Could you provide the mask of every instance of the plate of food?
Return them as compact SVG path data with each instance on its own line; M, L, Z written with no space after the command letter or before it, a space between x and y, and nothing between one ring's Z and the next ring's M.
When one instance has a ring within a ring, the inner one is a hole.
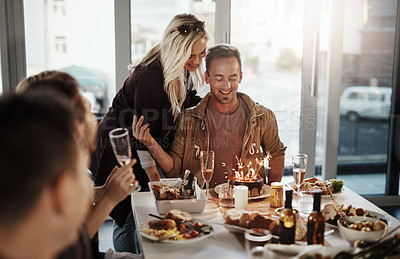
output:
M346 206L343 204L339 204L338 206L341 212L344 217L349 216L362 216L369 217L377 219L381 219L383 221L390 227L391 223L390 219L386 215L372 211L361 208L354 207L354 206L350 204L351 205ZM325 219L325 221L329 226L333 227L337 227L337 221L340 217L339 213L336 207L333 204L327 203L322 210L322 213Z
M321 191L321 197L324 198L330 198L329 191L330 190L332 194L333 197L336 198L342 193L344 189L343 188L344 181L339 179L332 179L324 181L320 180L319 179L315 177L310 177L312 178L308 178L304 179L299 188L300 192L311 194L315 191L317 190ZM296 186L294 182L290 182L289 185L296 191L298 191Z
M248 198L249 200L253 200L262 199L270 196L270 192L271 188L269 185L265 184L263 184L260 190L254 191L259 187L255 187L252 189L249 189L249 193ZM227 183L222 183L224 184L220 184L215 187L214 190L218 195L220 191L224 186L228 185L228 183ZM253 193L252 191L253 190Z
M211 225L206 221L198 218L193 218L189 213L174 209L169 211L163 219L156 220L152 220L140 226L140 232L142 236L152 241L158 241L163 243L174 244L184 244L201 241L207 238L213 234L213 229ZM169 236L172 238L163 239Z

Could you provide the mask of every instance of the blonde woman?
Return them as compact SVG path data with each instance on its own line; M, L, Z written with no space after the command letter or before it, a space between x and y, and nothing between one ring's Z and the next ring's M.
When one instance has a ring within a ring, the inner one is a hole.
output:
M159 44L153 47L137 65L131 66L134 70L126 80L122 88L116 95L108 112L98 126L96 145L96 151L92 159L91 169L95 177L96 185L103 185L110 171L117 163L112 151L108 138L109 131L117 127L124 127L131 130L134 115L142 117L141 122L147 124L154 137L164 150L168 150L174 134L175 123L182 110L196 105L200 100L196 93L196 89L204 84L204 70L203 59L206 53L206 45L208 37L203 21L191 14L179 14L174 17L167 27ZM115 208L110 215L114 220L114 248L120 252L126 251L135 253L137 252L132 239L135 229L129 197ZM146 189L148 181L160 180L160 176L155 163L145 146L132 137L132 156L140 161L133 168L142 190Z

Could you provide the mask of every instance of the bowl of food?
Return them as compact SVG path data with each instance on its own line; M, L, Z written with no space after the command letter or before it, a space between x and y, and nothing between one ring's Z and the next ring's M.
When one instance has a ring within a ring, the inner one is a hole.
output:
M338 219L338 225L339 231L342 237L350 243L353 244L357 240L372 241L376 241L385 235L387 228L387 223L382 220L364 216L349 216Z
M157 210L159 214L166 214L169 210L173 209L177 209L191 213L200 213L204 211L205 206L206 202L206 198L204 194L196 182L196 177L194 177L193 182L194 191L194 195L189 197L182 195L181 188L176 186L178 182L182 182L180 178L170 178L162 179L159 181L150 182L148 183L150 191L152 197L155 202Z

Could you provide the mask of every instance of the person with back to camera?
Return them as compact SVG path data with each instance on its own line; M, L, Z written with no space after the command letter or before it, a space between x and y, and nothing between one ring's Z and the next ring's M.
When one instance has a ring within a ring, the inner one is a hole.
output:
M245 166L251 165L257 165L257 159L268 154L273 158L269 161L268 176L268 184L281 180L284 168L284 157L286 148L279 139L277 122L273 112L267 108L254 102L250 97L237 91L242 79L242 69L240 53L236 47L228 44L219 44L209 48L206 58L206 69L205 80L210 86L210 91L196 107L187 110L182 116L177 128L171 150L167 154L155 141L147 124L143 125L139 122L133 124L133 135L149 148L159 165L163 170L166 177L176 177L183 174L186 169L191 170L198 179L202 179L199 160L200 151L215 150L215 169L210 183L211 187L222 183L226 183L233 170L238 170L238 160ZM263 166L256 172L260 177L265 178L265 170Z
M18 258L47 259L53 258L69 245L76 241L90 205L90 180L86 172L86 151L79 142L75 126L76 121L70 105L61 97L32 94L6 95L0 98L0 175L3 184L0 190L0 257L9 259Z
M202 99L196 95L196 90L204 83L203 60L206 53L206 45L208 37L204 23L192 14L179 14L174 17L167 27L159 44L153 47L137 65L133 66L134 70L126 80L122 88L116 95L109 110L98 126L96 145L96 151L92 158L91 170L95 177L95 185L102 185L106 179L110 171L117 163L110 145L108 134L113 128L122 127L131 129L134 114L135 119L147 124L152 131L154 137L164 150L168 150L174 134L175 124L177 118L183 109L194 106ZM110 215L114 220L113 244L116 251L125 251L138 253L135 238L135 227L129 197L115 207ZM132 137L132 156L140 161L133 168L142 190L146 189L148 181L160 180L160 174L152 157L145 146Z
M103 186L93 187L93 197L88 215L86 219L85 224L80 233L78 242L68 248L58 255L57 259L66 258L96 258L104 256L98 253L98 246L96 233L104 222L114 206L127 197L135 186L130 185L135 179L132 170L132 165L136 162L132 160L131 164L119 168L115 167L110 174ZM96 149L94 145L97 122L97 120L91 111L90 103L79 92L79 84L75 78L65 72L48 70L24 79L17 85L16 90L17 93L33 92L47 94L59 94L66 98L73 110L76 120L76 126L77 134L83 147L87 150L86 155L88 155ZM90 241L91 237L93 240L92 245Z

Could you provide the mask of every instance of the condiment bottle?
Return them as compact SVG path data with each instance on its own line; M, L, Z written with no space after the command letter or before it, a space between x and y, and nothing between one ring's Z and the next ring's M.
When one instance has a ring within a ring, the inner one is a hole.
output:
M282 211L280 215L280 235L279 233L280 239L280 243L283 244L294 244L295 242L295 235L296 219L296 215L292 208L292 190L286 190L285 194L286 196L285 207Z
M283 183L278 182L274 182L272 183L271 183L270 202L270 207L274 207L277 208L282 207L284 206L283 193Z
M307 243L310 244L324 244L325 221L324 217L321 212L320 210L321 198L321 192L319 191L314 191L313 194L314 200L312 213L309 215L307 225Z

